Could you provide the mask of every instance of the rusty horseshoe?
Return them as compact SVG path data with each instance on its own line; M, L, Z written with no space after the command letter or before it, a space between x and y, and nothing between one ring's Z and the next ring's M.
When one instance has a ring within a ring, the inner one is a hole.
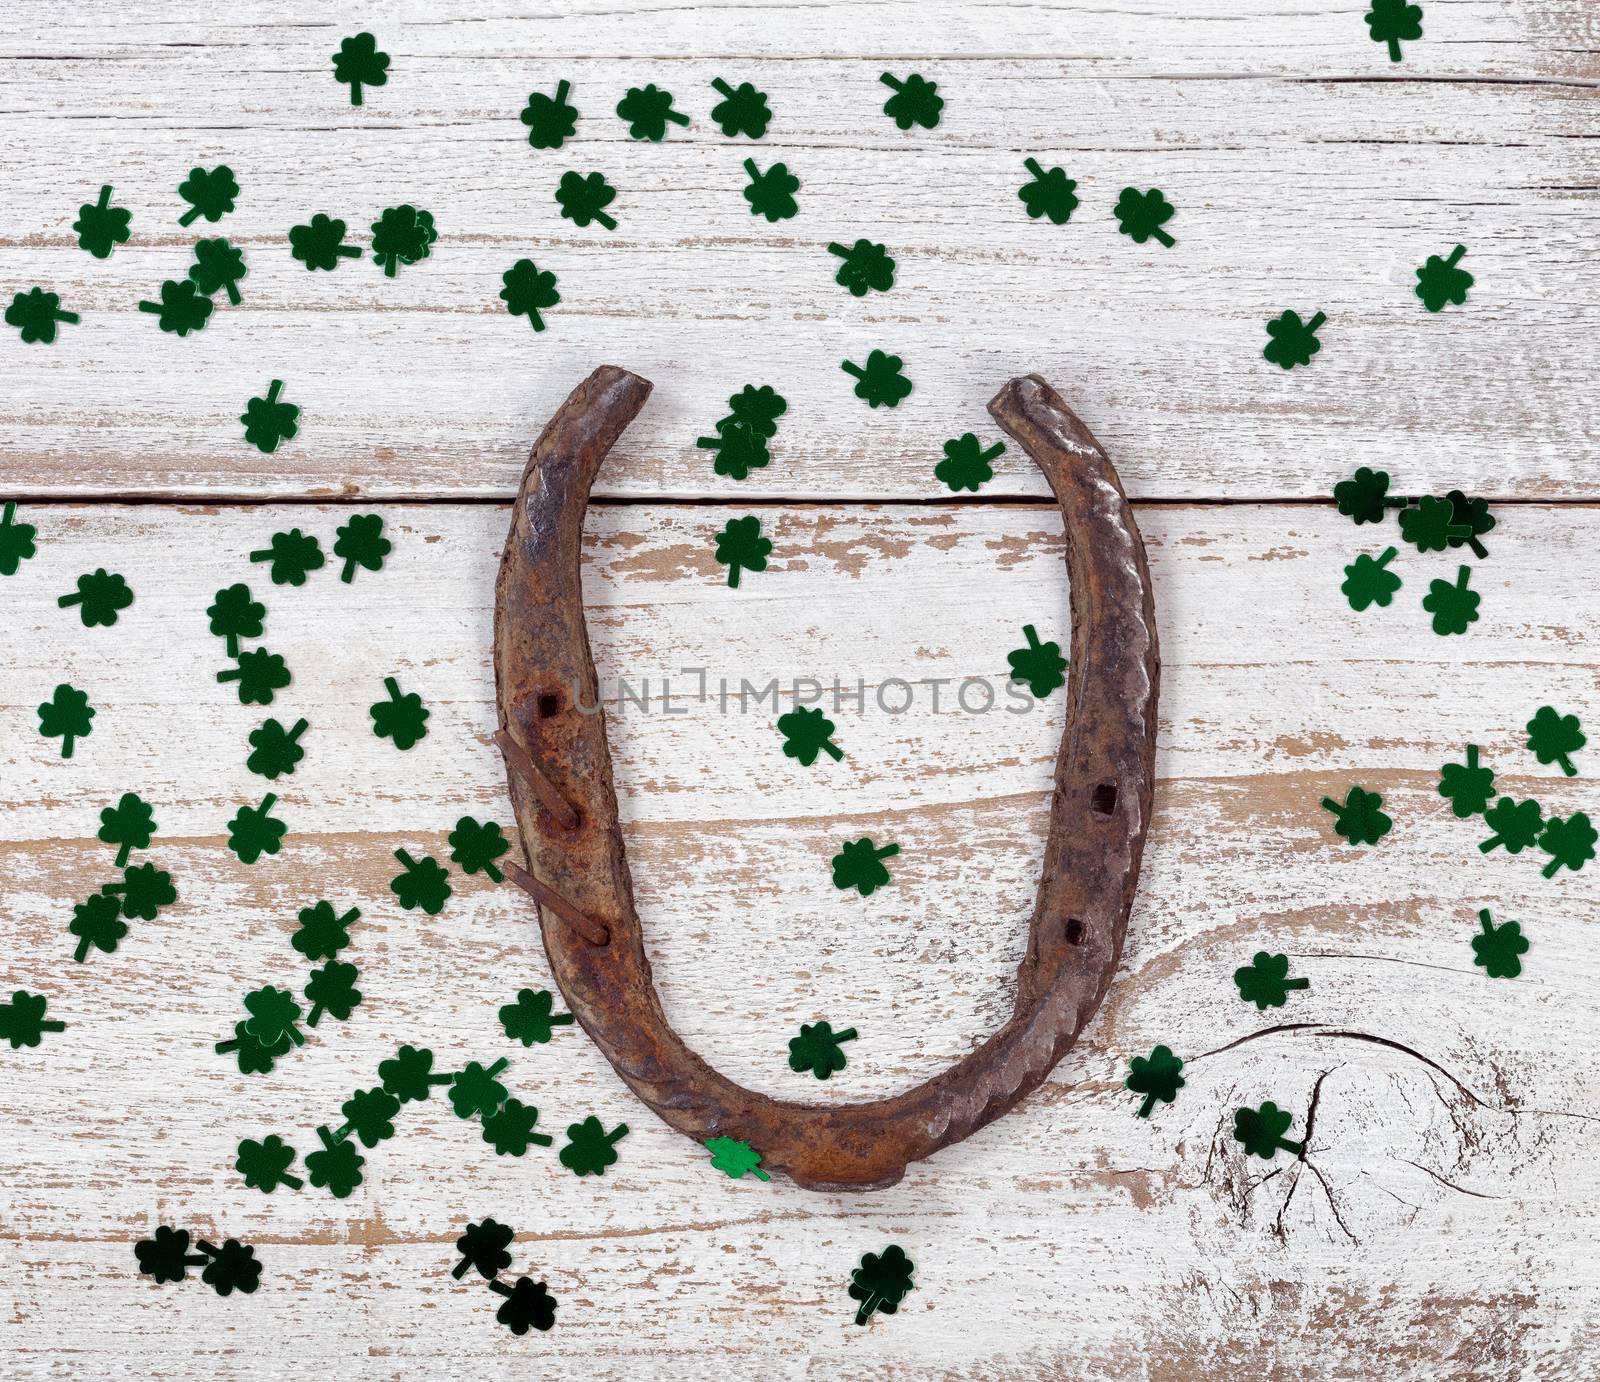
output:
M691 1050L665 1018L647 960L618 819L604 713L578 713L570 697L598 704L597 680L583 613L580 568L582 525L595 472L652 391L650 382L617 367L602 366L574 389L531 448L496 582L494 650L502 752L528 867L507 863L504 870L539 903L543 940L557 983L579 1022L633 1091L667 1123L699 1141L724 1136L749 1142L770 1167L813 1189L872 1189L897 1183L908 1164L960 1140L1007 1112L1040 1085L1098 1008L1119 961L1152 807L1159 659L1151 585L1143 544L1115 470L1094 437L1043 379L1032 374L1009 381L988 407L995 421L1035 460L1052 486L1066 525L1072 632L1067 704L1042 873L1012 1014L1003 1027L966 1058L912 1090L876 1102L822 1106L777 1100L734 1084Z

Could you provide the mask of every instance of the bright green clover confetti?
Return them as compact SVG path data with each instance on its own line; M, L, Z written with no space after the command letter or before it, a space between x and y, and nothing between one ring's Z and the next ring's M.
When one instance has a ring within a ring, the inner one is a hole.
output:
M803 766L811 766L816 760L819 753L825 751L835 761L842 761L843 751L831 740L836 728L834 722L826 718L821 710L816 708L798 707L777 718L777 729L784 737L783 753L787 757L795 758Z
M885 71L879 78L880 82L890 88L893 94L886 100L883 109L902 131L909 131L914 124L929 129L936 128L945 102L937 93L937 83L913 73L900 80Z
M188 1231L160 1225L152 1238L138 1241L133 1248L141 1274L150 1276L158 1283L176 1282L185 1279L188 1266L205 1264L208 1260L205 1255L189 1255L190 1237Z
M451 859L469 876L482 871L496 884L504 882L504 875L493 862L508 852L510 846L498 824L492 821L480 822L470 815L463 815L447 838L452 850Z
M335 80L350 87L350 101L353 106L362 106L364 87L378 87L386 85L391 56L377 48L377 41L372 33L364 31L343 39L338 50L332 57Z
M1025 166L1034 179L1020 187L1017 195L1024 202L1028 217L1035 219L1046 217L1055 225L1066 224L1080 203L1075 193L1077 182L1068 177L1063 167L1055 166L1047 170L1033 157L1025 159Z
M1422 36L1422 8L1403 0L1372 0L1365 19L1372 41L1386 44L1392 62L1399 63L1402 59L1401 41L1419 40Z
M1266 359L1286 370L1309 364L1313 356L1321 350L1321 343L1316 334L1326 320L1326 314L1318 310L1308 321L1303 321L1295 310L1285 310L1281 315L1267 323L1268 342L1263 352Z
M1288 991L1309 989L1310 979L1303 977L1287 979L1289 961L1286 955L1257 951L1250 965L1236 969L1233 976L1241 999L1246 1002L1253 1002L1261 1012L1270 1007L1281 1007L1286 1004Z
M273 379L264 397L252 397L238 420L243 424L246 441L265 454L273 453L282 441L292 439L297 433L300 410L297 405L278 401L284 381Z
M132 605L134 597L123 576L101 568L77 578L75 593L60 597L57 602L60 608L77 607L83 627L110 626L117 624L119 612Z
M1453 521L1455 526L1469 528L1469 533L1450 536L1449 544L1452 549L1465 545L1470 546L1475 556L1481 560L1487 557L1488 553L1479 538L1495 528L1497 521L1489 512L1487 500L1480 497L1469 498L1461 490L1452 490L1445 496L1453 508Z
M162 284L159 303L151 300L140 300L138 310L157 315L159 329L166 333L174 333L181 338L204 327L213 310L212 300L201 294L192 280L186 279L180 281L166 280Z
M1023 630L1027 646L1007 654L1010 667L1009 680L1028 683L1031 694L1038 699L1043 699L1065 684L1065 672L1068 665L1057 642L1040 642L1034 625L1029 624Z
M278 798L269 792L257 807L241 807L229 823L228 847L246 865L257 863L263 853L275 855L279 853L286 826L281 820L270 815L271 808Z
M309 223L293 226L288 233L292 257L303 264L308 271L333 271L343 258L361 258L362 250L357 246L344 244L347 226L344 220L319 213L313 215Z
M456 1241L456 1249L462 1259L452 1271L453 1278L460 1280L471 1270L477 1270L483 1278L491 1280L511 1264L511 1256L507 1250L514 1237L514 1230L488 1217L481 1224L469 1223L465 1231Z
M381 1086L365 1090L359 1090L341 1105L341 1111L346 1121L334 1134L342 1138L354 1133L365 1147L372 1148L395 1135L393 1119L400 1109L401 1102Z
M749 204L752 215L763 216L771 223L793 218L798 212L798 204L794 195L801 185L800 180L789 171L785 163L777 162L763 173L753 159L745 159L743 166L751 181L742 193Z
M308 1026L316 1027L325 1011L337 1020L346 1021L362 1000L362 993L354 986L359 976L356 965L336 960L325 963L312 971L303 990L306 1000L312 1005L306 1019Z
M1465 246L1457 244L1448 259L1442 259L1438 256L1429 256L1424 266L1416 270L1417 282L1414 291L1430 313L1438 313L1448 304L1463 305L1474 280L1472 273L1457 267L1466 250Z
M1470 623L1479 619L1478 610L1481 598L1477 592L1468 589L1471 569L1463 564L1459 569L1457 580L1454 584L1440 579L1431 581L1429 594L1422 601L1423 608L1433 614L1432 626L1435 633L1440 635L1465 634Z
M715 560L728 567L727 585L735 588L739 587L741 571L747 570L759 573L765 571L773 546L772 541L762 535L759 517L752 515L729 520L717 537L714 554Z
M179 224L186 227L201 216L213 224L235 209L235 202L240 190L231 169L224 164L212 170L194 167L178 189L180 196L190 204L190 209L180 217Z
M1509 854L1516 854L1536 844L1544 826L1542 810L1538 802L1530 799L1519 802L1508 796L1503 796L1484 812L1484 821L1493 833L1490 839L1480 843L1479 850L1485 854L1502 845Z
M390 699L374 703L369 709L376 737L391 739L397 749L408 750L427 735L426 723L430 716L418 693L402 694L395 677L386 677L384 684Z
M372 224L372 258L382 265L386 277L394 277L400 264L413 265L428 257L432 246L438 238L432 213L406 204L384 209L378 221Z
M914 1264L899 1245L889 1245L881 1254L865 1253L852 1273L848 1296L860 1303L855 1318L855 1324L865 1326L874 1313L893 1314L913 1287Z
M295 1190L301 1189L304 1183L301 1178L290 1173L289 1169L297 1158L297 1151L276 1134L270 1134L261 1142L243 1138L238 1144L235 1168L243 1177L246 1186L270 1194L281 1184Z
M497 1111L484 1117L482 1121L482 1135L485 1142L494 1147L497 1155L523 1156L531 1145L548 1146L553 1145L553 1137L535 1131L540 1110L513 1097L508 1099Z
M1401 578L1388 569L1388 564L1397 554L1397 549L1391 545L1376 559L1366 554L1359 554L1353 563L1344 568L1346 578L1341 585L1341 590L1352 609L1362 612L1374 604L1387 608L1402 584Z
M242 299L236 284L248 274L242 251L233 247L225 237L199 240L194 247L195 261L188 270L188 276L202 292L210 296L221 290L225 292L231 304L239 305Z
M1569 756L1581 749L1587 741L1576 715L1562 715L1549 705L1540 708L1526 726L1528 734L1527 748L1534 753L1540 764L1558 764L1566 776L1576 776L1577 770Z
M976 493L980 486L993 478L991 462L1006 451L1005 444L998 442L985 450L975 433L968 432L943 443L944 459L935 465L934 471L936 478L954 492L966 489Z
M1392 819L1381 811L1382 795L1352 785L1343 804L1330 797L1322 797L1320 805L1334 816L1334 831L1350 845L1375 844L1391 831Z
M592 172L585 175L570 170L561 176L555 195L562 216L582 228L596 221L607 230L615 230L618 222L604 210L616 199L617 192L600 172Z
M1522 936L1519 922L1511 920L1496 927L1488 909L1480 909L1478 915L1482 931L1471 938L1471 944L1474 955L1474 964L1485 969L1487 976L1493 978L1514 978L1520 974L1522 967L1520 956L1528 951L1531 943Z
M834 886L842 891L855 887L863 898L891 881L889 871L880 861L899 853L899 844L891 844L878 849L868 836L854 841L846 841L841 848L841 852L832 858L832 874Z
M554 997L549 990L519 989L516 1002L499 1008L499 1020L508 1039L519 1041L526 1047L536 1043L547 1044L552 1038L554 1027L573 1024L575 1018L570 1014L553 1014Z
M523 1275L511 1287L498 1280L489 1282L489 1290L505 1298L496 1315L497 1322L504 1324L517 1336L525 1335L530 1328L546 1331L553 1327L557 1302L548 1290L546 1282L535 1282Z
M216 680L220 683L237 682L240 704L271 705L275 692L289 685L291 678L283 657L259 648L240 652L235 667L217 673Z
M789 1039L789 1068L798 1073L810 1072L819 1080L826 1080L833 1074L846 1068L847 1062L841 1043L856 1039L858 1034L854 1027L835 1032L828 1021L820 1021L814 1024L801 1024L799 1036Z
M665 138L668 121L685 127L691 122L689 117L673 108L672 93L650 84L642 88L629 88L616 107L616 115L629 125L629 134L633 139L659 142Z
M746 81L735 88L720 77L712 80L711 85L724 99L712 108L711 117L727 138L743 135L757 141L764 137L771 119L767 95Z
M1287 1139L1284 1135L1289 1129L1293 1120L1291 1113L1279 1109L1274 1102L1267 1101L1257 1109L1241 1108L1236 1111L1234 1123L1234 1138L1244 1146L1246 1155L1253 1155L1270 1161L1281 1148L1303 1159L1305 1152L1303 1143Z
M567 1127L568 1142L559 1153L560 1163L580 1177L587 1175L601 1175L619 1159L613 1145L629 1132L628 1124L620 1123L608 1134L599 1119L592 1115Z
M571 83L562 79L551 97L538 92L531 93L520 116L521 122L529 128L528 143L536 149L559 149L568 138L574 137L578 111L567 100Z
M1134 1056L1130 1062L1130 1071L1124 1086L1131 1092L1144 1096L1137 1112L1138 1116L1148 1118L1158 1101L1169 1103L1174 1102L1178 1092L1187 1083L1180 1074L1184 1064L1166 1045L1156 1045L1147 1058Z
M845 372L858 380L854 390L857 397L867 402L874 409L880 406L895 407L913 391L912 382L902 374L903 364L901 357L875 349L869 353L865 366L846 360L840 366Z
M61 310L59 295L36 286L25 292L16 293L4 315L5 323L19 329L23 343L53 343L58 335L58 323L75 324L80 320L79 314Z
M836 275L836 281L854 296L862 297L872 290L886 292L893 287L896 263L884 246L863 238L856 240L849 248L838 242L830 242L827 251L843 260Z
M264 632L265 606L254 598L248 586L241 582L215 592L214 602L207 609L210 633L226 640L227 655L237 660L240 655L240 639L245 638L260 638Z
M1333 493L1340 514L1350 518L1357 524L1381 522L1386 509L1404 508L1408 502L1405 498L1387 498L1390 479L1387 473L1363 466L1357 469L1353 478L1339 482L1334 486Z
M251 1034L247 1022L242 1021L234 1025L234 1039L215 1043L215 1050L219 1053L235 1053L238 1068L241 1074L262 1074L271 1072L276 1060L291 1049L292 1043L288 1036L284 1036L279 1043L269 1047L263 1044Z
M298 1026L302 1013L300 1005L289 991L270 985L265 985L247 994L243 1000L244 1006L250 1015L245 1024L248 1034L265 1047L276 1047L286 1039L294 1046L304 1045L304 1037Z
M346 1198L362 1183L364 1160L352 1141L336 1139L326 1126L319 1126L317 1133L323 1147L306 1155L305 1164L311 1185L320 1188L327 1188L335 1198Z
M515 316L526 316L535 332L541 332L546 328L541 312L561 302L556 275L550 271L540 271L531 259L522 258L502 275L503 287L498 296L506 303L508 314Z
M100 814L101 826L96 836L104 843L119 846L114 865L118 870L126 866L131 849L148 849L156 828L152 807L134 792L122 795L116 806L103 808Z
M1447 499L1425 496L1415 506L1402 509L1399 520L1402 537L1422 552L1446 550L1454 538L1465 542L1471 531L1467 526L1455 522L1455 506Z
M1576 873L1583 868L1584 863L1595 858L1596 830L1585 812L1576 812L1564 820L1553 816L1546 819L1538 844L1543 851L1552 856L1551 861L1541 870L1543 878L1551 878L1562 866Z
M326 561L320 543L315 536L302 533L298 527L285 532L274 533L269 541L269 547L248 553L252 562L269 562L270 579L276 585L303 586L309 572L321 568Z
M64 1022L45 1019L48 1003L47 997L19 989L12 992L10 1003L0 1003L0 1040L8 1041L13 1049L40 1046L42 1034L61 1032L67 1028Z
M1485 811L1495 792L1495 775L1492 769L1479 765L1479 750L1477 745L1467 745L1464 764L1448 763L1442 767L1440 781L1437 789L1440 795L1450 801L1453 813L1459 818L1465 819Z
M121 919L121 901L114 895L101 892L90 896L82 903L74 905L72 921L68 925L69 932L78 939L74 960L79 963L85 962L92 946L107 954L115 952L121 940L127 935L128 927Z
M103 885L101 891L105 895L120 896L123 917L130 920L155 920L160 909L177 901L177 895L169 873L147 863L124 868L122 882Z
M761 433L747 426L736 417L730 416L718 421L716 435L699 437L696 444L699 449L713 450L716 454L713 467L715 473L739 480L747 478L750 470L765 467L771 459L766 439Z
M91 734L91 721L97 712L89 705L87 693L63 683L57 685L50 701L41 704L37 707L40 723L39 733L45 737L62 739L61 757L72 758L76 741Z
M770 385L755 386L747 385L729 399L730 415L750 430L766 438L775 435L779 418L787 412L787 400Z
M344 561L341 573L341 582L352 583L358 566L373 571L379 571L392 548L391 542L383 536L384 523L381 516L374 514L352 516L348 522L336 529L336 540L333 547L334 555Z
M390 887L402 908L408 910L419 907L428 915L437 915L453 892L448 882L448 871L429 855L418 862L402 849L395 851L395 858L402 864L404 872L391 880Z
M746 1142L723 1136L711 1139L704 1144L711 1155L710 1165L730 1178L741 1179L747 1174L752 1173L761 1181L770 1181L770 1175L758 1167L763 1157Z
M1162 228L1174 215L1175 209L1164 197L1160 190L1153 188L1143 194L1133 187L1127 187L1122 190L1114 210L1120 233L1128 235L1138 244L1143 244L1153 237L1166 248L1175 246L1175 238Z
M291 939L292 948L312 961L335 959L342 950L350 945L349 927L361 917L360 909L352 908L342 915L337 914L333 904L326 900L322 900L298 912L298 926Z
M74 222L73 228L78 234L78 247L97 258L105 259L110 256L115 245L126 243L130 238L131 211L111 205L112 185L102 185L97 202L80 205L78 220Z
M0 515L0 575L15 575L23 561L36 556L36 528L30 524L15 521L17 505L14 501L8 501Z
M395 1096L402 1103L427 1101L433 1087L450 1084L454 1077L448 1074L434 1075L432 1071L434 1057L431 1049L402 1045L394 1057L379 1062L378 1073L384 1089Z
M247 770L271 780L292 773L305 754L298 741L308 727L308 722L301 717L292 728L287 729L275 718L269 718L246 736L252 749L246 760Z
M477 1061L470 1062L452 1078L449 1096L454 1111L460 1119L492 1115L508 1098L506 1087L496 1078L510 1063L503 1057L487 1068Z

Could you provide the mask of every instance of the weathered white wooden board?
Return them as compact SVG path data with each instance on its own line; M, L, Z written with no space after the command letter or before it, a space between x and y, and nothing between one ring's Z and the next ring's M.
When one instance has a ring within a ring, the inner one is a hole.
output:
M1545 882L1534 861L1484 855L1434 791L1438 765L1476 741L1514 794L1593 813L1593 759L1570 781L1522 751L1518 727L1546 700L1600 724L1600 614L1586 581L1600 515L1585 505L1511 509L1474 572L1484 616L1465 638L1436 638L1417 602L1454 559L1402 554L1397 604L1357 617L1337 593L1341 565L1383 541L1317 507L1144 508L1165 658L1156 816L1122 972L1086 1037L1024 1108L876 1195L850 1198L727 1180L637 1104L575 1029L528 1053L499 1035L496 1007L549 978L521 895L466 879L438 919L399 911L387 891L395 846L438 853L459 813L510 819L490 732L489 599L506 513L498 505L386 507L397 548L384 572L275 590L243 556L273 530L297 524L331 541L340 509L36 507L41 555L1 585L0 840L2 978L44 993L72 1028L35 1051L3 1052L0 1346L15 1376L192 1373L408 1377L583 1369L596 1376L1103 1376L1184 1379L1217 1371L1311 1377L1581 1377L1600 1329L1594 1203L1597 870ZM1060 520L1047 507L758 507L778 544L770 570L729 591L709 555L722 507L610 506L591 513L584 588L601 677L652 678L653 710L607 708L639 904L669 1012L698 1050L757 1088L828 1099L888 1094L944 1066L1004 1019L1041 853L1060 698L1026 714L951 712L959 678L996 677L1025 620L1066 641ZM556 1129L590 1112L632 1127L603 1182L574 1180L548 1151L497 1160L441 1100L407 1110L351 1199L247 1191L230 1167L237 1139L276 1130L301 1148L400 1041L433 1045L443 1065L509 1054L508 1083ZM212 1051L249 987L304 971L288 942L294 909L322 895L363 908L354 946L366 1001L267 1077L243 1077ZM155 802L161 835L148 855L175 873L181 902L81 968L70 960L69 906L109 874L110 852L92 838L100 805L135 787ZM661 713L658 680L686 666L737 679L866 680L866 708L837 715L846 760L805 770L782 757L770 707ZM491 1296L448 1277L461 1224L488 1212L517 1227L516 1268L546 1279L561 1303L555 1331L519 1341L494 1323ZM137 1280L129 1243L161 1220L257 1243L267 1276L248 1301ZM287 656L296 680L270 712L231 703L202 611L216 588L242 578L267 597L267 645ZM282 856L244 868L223 848L224 821L267 786L244 771L245 733L267 713L309 718L304 765L276 786L289 833ZM850 1264L892 1240L917 1260L918 1286L897 1317L857 1330L844 1292ZM1244 1164L1228 1134L1232 1108L1268 1097L1313 1120L1306 1163ZM838 841L863 832L902 843L892 885L867 901L834 893L826 864ZM1120 1085L1128 1059L1161 1040L1193 1059L1180 1101L1143 1123ZM793 1025L822 1015L860 1026L845 1075L822 1086L785 1068ZM32 707L62 677L88 688L101 715L70 763L33 733ZM1287 951L1313 988L1265 1016L1237 1001L1229 975L1260 945ZM1341 846L1316 802L1356 781L1383 792L1397 828L1377 849ZM98 564L125 572L139 596L114 629L83 630L53 600ZM1534 945L1518 981L1487 981L1467 947L1479 906L1522 919ZM390 671L432 707L429 738L404 755L369 734L366 711ZM891 678L950 678L940 711L882 712L874 689Z

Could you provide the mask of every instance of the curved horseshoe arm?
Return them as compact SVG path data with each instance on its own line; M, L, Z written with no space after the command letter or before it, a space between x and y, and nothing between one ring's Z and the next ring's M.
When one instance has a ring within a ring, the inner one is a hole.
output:
M673 1127L700 1141L723 1135L747 1141L763 1155L763 1164L810 1188L868 1189L898 1182L908 1163L958 1141L1009 1110L1041 1083L1098 1008L1120 956L1151 810L1159 662L1151 588L1142 542L1113 467L1090 433L1040 377L1010 380L989 411L1045 472L1064 514L1071 590L1072 658L1044 865L1011 1019L978 1049L938 1076L897 1096L872 1103L821 1106L776 1100L729 1081L688 1048L664 1016L646 956L618 819L603 713L581 713L571 702L575 687L586 710L598 704L597 682L583 617L580 569L582 523L592 482L604 457L649 396L650 383L622 369L605 365L576 388L535 443L518 494L497 583L494 666L512 798L529 866L525 881L539 899L543 940L558 984L577 1019L635 1093ZM573 810L551 810L551 787Z

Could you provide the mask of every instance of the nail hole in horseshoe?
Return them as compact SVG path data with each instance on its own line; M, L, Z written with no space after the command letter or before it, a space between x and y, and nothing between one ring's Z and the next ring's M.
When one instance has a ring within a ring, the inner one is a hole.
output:
M539 692L536 699L537 713L539 719L551 718L560 712L561 706L561 699L558 693L548 692Z
M1100 816L1109 817L1114 813L1118 795L1118 787L1113 783L1102 783L1095 786L1091 794L1090 805L1091 811Z
M1086 936L1087 929L1081 920L1074 918L1069 918L1066 924L1064 933L1066 941L1070 946L1076 947L1082 944Z

